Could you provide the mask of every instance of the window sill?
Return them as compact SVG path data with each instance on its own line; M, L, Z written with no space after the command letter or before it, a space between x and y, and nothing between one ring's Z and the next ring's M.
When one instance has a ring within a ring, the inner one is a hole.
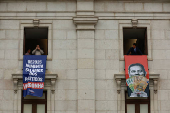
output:
M58 75L59 74L52 74L46 73L45 76L45 80L44 84L46 84L43 86L48 87L52 87L50 88L53 94L55 91L55 83L57 79ZM17 74L12 74L13 81L14 85L14 93L17 93L18 89L22 89L23 85L23 74L21 73Z
M18 61L23 61L23 59L18 59ZM47 61L52 61L52 59L47 59Z
M114 77L117 83L117 93L120 94L121 88L122 87L126 87L126 79L125 74L114 74ZM149 86L153 87L155 93L156 95L158 88L157 90L157 85L159 78L160 74L154 74L150 73L149 76Z
M119 61L125 61L124 58L120 58L122 59L119 59ZM149 61L153 61L153 59L151 58L146 59Z

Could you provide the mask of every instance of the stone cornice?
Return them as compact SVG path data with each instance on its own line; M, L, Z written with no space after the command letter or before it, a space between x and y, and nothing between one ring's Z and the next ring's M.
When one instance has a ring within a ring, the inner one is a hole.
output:
M73 17L73 20L76 25L81 24L90 24L94 25L97 24L98 20L98 17L90 16L92 17L88 16L90 17L80 17L76 16L78 17Z
M45 74L45 79L57 79L58 75L56 74ZM15 79L23 79L23 74L12 74L12 78Z

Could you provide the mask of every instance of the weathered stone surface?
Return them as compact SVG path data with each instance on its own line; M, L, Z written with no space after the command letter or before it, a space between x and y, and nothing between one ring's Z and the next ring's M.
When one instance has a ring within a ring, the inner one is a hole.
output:
M26 4L27 6L27 4L23 2L20 2L16 3L8 3L7 7L8 5L8 11L26 11L27 9Z
M100 50L95 50L95 59L105 59L106 54L105 51L106 50L104 50L98 49Z
M78 39L78 48L81 49L93 49L94 47L94 40L92 39Z
M116 20L99 20L96 26L96 29L118 29L118 21ZM112 5L112 7L113 7L113 6Z
M54 20L53 23L53 29L75 29L75 26L73 22L71 21L73 20Z
M114 3L116 2L108 1L110 2L106 2L105 5L105 11L109 11L120 12L124 11L124 3L119 2L121 3Z
M74 101L65 101L61 100L63 101L55 101L55 110L58 111L58 110L61 111L70 110L70 111L78 109L77 108L76 104L77 105L76 103L78 102Z
M105 39L105 30L95 30L95 39Z
M89 31L91 30L87 31L78 31L77 34L78 38L81 39L94 39L94 31Z
M28 11L46 11L46 2L29 2L31 3L27 3L27 8L26 6L27 10Z
M144 11L149 12L161 12L162 10L162 4L160 3L144 3Z
M0 3L0 11L6 11L7 9L7 3Z
M95 110L95 108L94 101L92 100L80 100L78 104L78 109L81 110L86 110L84 111L89 110Z
M75 50L67 50L67 59L77 59L77 51Z
M79 87L78 85L78 89L83 90L94 90L94 80L92 79L79 79L78 81Z
M91 79L89 78L93 79L94 77L94 69L79 69L78 72L78 78L83 79Z
M0 20L0 29L19 29L19 21L17 20Z
M66 11L66 3L64 2L48 2L47 5L47 10L50 11Z
M95 94L94 96L95 91L93 89L91 90L86 90L82 89L84 90L78 90L78 99L83 100L95 99Z
M78 1L77 4L77 10L81 10L79 11L83 10L87 10L88 11L89 9L90 11L95 9L94 8L93 1Z
M5 39L5 30L0 30L0 39Z
M142 12L143 10L143 3L125 3L125 11L130 12Z
M67 39L77 39L76 32L75 30L68 30L67 33Z
M104 73L106 73L105 70L100 70L102 69L98 70L96 68L95 73L95 78L98 79L105 79L106 78L106 74Z
M53 33L53 39L66 39L66 31L64 30L54 30Z
M94 49L79 49L78 52L78 58L94 58Z
M170 3L163 3L163 11L168 12L170 9Z
M118 39L118 30L105 30L105 38L108 39Z

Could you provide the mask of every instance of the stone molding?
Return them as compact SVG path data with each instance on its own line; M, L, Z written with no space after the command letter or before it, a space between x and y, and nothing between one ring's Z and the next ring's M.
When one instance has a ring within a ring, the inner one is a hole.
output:
M133 28L136 28L138 23L138 20L137 19L133 19L131 20Z
M117 92L119 95L121 91L121 87L124 87L126 84L126 79L125 74L114 74L114 77L117 83ZM150 84L152 85L153 84L154 93L156 94L158 89L157 90L157 85L160 74L149 74L149 83L150 81L154 82Z
M55 91L55 85L58 75L56 74L45 74L45 83L47 79L49 82L50 80L50 84L47 85L50 87L51 87L51 92L54 93ZM21 74L12 74L13 81L14 85L14 93L18 93L17 92L19 85L19 81L20 83L23 79L23 75ZM46 84L46 82L44 86L45 88ZM21 82L20 84L22 84Z
M23 61L23 48L22 44L23 46L24 34L24 28L29 27L41 27L39 28L43 27L47 27L48 29L48 50L47 61L52 61L53 57L53 37L52 33L53 35L53 29L52 31L53 26L52 21L45 22L45 21L38 19L34 19L36 18L29 20L20 22L20 26L19 26L20 28L19 37L20 35L19 39L20 37L19 44L20 42L18 49L19 53L18 51L18 59L19 61Z
M146 49L148 49L148 53L147 57L148 61L153 61L153 51L152 47L153 49L152 45L153 47L152 40L151 29L151 25L150 20L142 20L136 19L133 19L125 21L121 20L119 21L118 30L119 28L118 32L119 46L119 59L120 61L124 61L124 57L123 50L124 49L122 45L123 43L123 28L131 28L135 27L142 28L147 28L147 45L151 45Z
M77 30L94 30L94 28L95 30L94 25L96 25L98 21L98 17L93 17L95 16L89 17L84 17L80 16L82 17L76 16L78 17L74 17L73 20L74 24L77 25Z

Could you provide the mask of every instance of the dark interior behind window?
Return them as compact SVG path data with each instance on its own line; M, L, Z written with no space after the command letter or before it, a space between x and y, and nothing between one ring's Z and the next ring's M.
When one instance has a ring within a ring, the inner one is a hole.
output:
M23 50L24 48L23 52L23 56L27 51L29 49L31 49L31 53L36 47L36 45L40 45L40 48L44 51L44 55L48 55L48 28L46 27L33 27L29 28L24 28L24 45Z
M132 48L134 42L135 43L136 43L138 48L140 49L143 54L144 55L148 55L147 40L147 28L123 28L123 41L124 55L126 55L131 46Z

